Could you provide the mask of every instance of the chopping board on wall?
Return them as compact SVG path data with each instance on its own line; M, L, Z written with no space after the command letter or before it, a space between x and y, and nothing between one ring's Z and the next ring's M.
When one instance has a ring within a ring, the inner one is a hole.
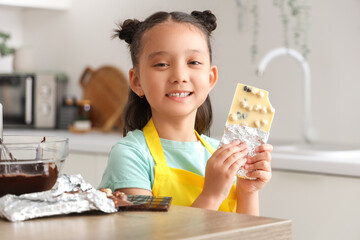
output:
M84 71L80 79L80 84L83 90L83 99L87 99L91 101L91 119L93 128L102 130L106 132L115 129L122 130L121 118L124 107L128 97L129 85L126 77L119 69L113 66L103 66L96 70L94 70L88 66Z

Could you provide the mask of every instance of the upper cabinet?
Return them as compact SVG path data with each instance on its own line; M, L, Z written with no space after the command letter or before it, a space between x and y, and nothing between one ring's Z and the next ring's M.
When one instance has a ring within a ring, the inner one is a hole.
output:
M0 0L0 7L3 6L10 6L14 7L31 8L43 9L58 10L67 10L70 8L70 4L71 0Z

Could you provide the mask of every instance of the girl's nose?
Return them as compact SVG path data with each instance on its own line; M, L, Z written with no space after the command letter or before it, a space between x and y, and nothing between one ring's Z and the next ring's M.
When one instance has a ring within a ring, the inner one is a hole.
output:
M188 76L186 69L186 67L181 65L182 64L175 64L177 65L173 65L172 72L170 79L170 82L172 83L179 82L177 83L183 82L187 82L189 81Z

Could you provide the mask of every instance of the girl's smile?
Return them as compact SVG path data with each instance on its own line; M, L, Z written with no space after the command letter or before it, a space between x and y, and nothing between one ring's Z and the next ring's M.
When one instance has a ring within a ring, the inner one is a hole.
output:
M185 98L191 95L193 93L191 92L172 92L174 93L170 93L166 94L166 96L175 100L180 100Z

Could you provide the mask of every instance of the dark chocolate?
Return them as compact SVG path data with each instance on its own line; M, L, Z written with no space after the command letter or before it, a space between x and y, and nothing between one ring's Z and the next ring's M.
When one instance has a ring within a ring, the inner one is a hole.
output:
M41 174L10 173L5 173L4 169L0 169L0 197L9 194L19 195L27 193L39 192L49 190L53 187L56 182L58 175L58 171L57 167L55 163L47 163L43 164L30 164L21 166L21 170L28 169L34 169L39 170L39 168L43 170ZM5 168L9 166L3 166L0 168ZM36 172L41 172L40 170Z

